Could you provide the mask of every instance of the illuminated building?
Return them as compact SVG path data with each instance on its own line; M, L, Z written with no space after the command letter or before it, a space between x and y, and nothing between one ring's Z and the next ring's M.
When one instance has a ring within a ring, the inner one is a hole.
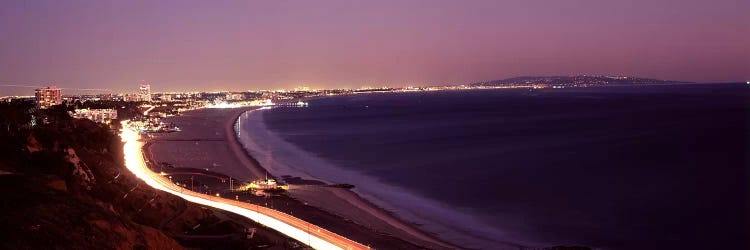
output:
M75 112L70 114L72 117L92 120L92 121L101 123L110 124L111 120L117 119L117 111L114 109L76 109Z
M170 94L163 94L160 96L160 100L163 101L169 102L172 101L172 95Z
M62 104L62 96L61 89L56 88L54 85L45 88L35 89L35 96L36 104L37 108L42 109L46 109L52 106Z
M126 94L123 96L123 100L126 101L131 102L135 102L140 101L140 96L137 94Z
M141 83L139 89L139 98L140 96L141 101L151 101L152 99L151 93L150 84L143 82L145 83Z
M270 179L266 176L265 180L257 180L253 181L242 187L240 187L240 190L288 190L289 186L285 184L276 182L274 179Z
M245 98L244 94L240 93L227 93L225 99L229 101L229 100L234 101L244 100Z

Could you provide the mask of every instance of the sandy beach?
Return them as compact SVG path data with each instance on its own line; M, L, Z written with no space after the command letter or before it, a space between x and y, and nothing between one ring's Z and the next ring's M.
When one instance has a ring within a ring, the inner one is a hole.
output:
M407 223L385 210L376 206L348 189L319 185L302 185L290 184L288 201L276 202L277 204L286 203L286 209L303 219L316 223L321 223L330 230L377 248L424 249L454 249L458 247L442 241L420 230L412 224ZM147 153L159 163L167 163L176 167L197 168L228 175L243 182L260 178L266 174L265 169L245 151L235 135L234 125L238 117L251 108L237 108L235 109L205 109L186 112L177 117L166 118L164 122L173 122L181 128L181 132L154 135ZM315 213L304 211L306 205L321 211Z

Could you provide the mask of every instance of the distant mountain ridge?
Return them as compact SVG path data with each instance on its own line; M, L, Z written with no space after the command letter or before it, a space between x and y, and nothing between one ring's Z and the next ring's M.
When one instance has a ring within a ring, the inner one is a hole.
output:
M684 81L663 80L628 76L614 76L592 75L580 75L578 76L525 76L482 82L471 83L470 86L479 87L493 87L498 86L517 87L525 86L536 87L578 87L616 85L629 85L652 84L663 84L686 83L692 83Z

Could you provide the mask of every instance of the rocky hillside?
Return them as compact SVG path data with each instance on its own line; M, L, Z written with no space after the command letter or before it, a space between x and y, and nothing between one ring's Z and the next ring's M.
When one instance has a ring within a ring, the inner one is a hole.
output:
M246 240L245 229L257 226L249 221L236 218L186 202L180 198L153 189L143 184L124 168L122 157L122 145L116 133L103 124L97 124L87 120L74 120L63 115L40 114L22 106L4 105L0 106L0 193L3 200L0 205L0 249L160 249L205 248L247 248L255 246L269 246L286 243L285 239L271 232L255 234L252 240ZM33 113L37 119L42 115L41 124L30 125Z

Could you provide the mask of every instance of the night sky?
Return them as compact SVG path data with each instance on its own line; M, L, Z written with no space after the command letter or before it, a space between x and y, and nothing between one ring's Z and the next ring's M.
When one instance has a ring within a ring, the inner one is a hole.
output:
M70 88L107 88L116 91L134 92L141 81L151 82L155 91L186 90L238 90L287 88L300 86L321 87L399 86L473 82L527 75L621 74L664 79L709 82L750 80L750 0L642 0L616 1L589 0L433 1L135 1L63 1L5 0L0 3L0 84L43 85L51 83ZM31 89L0 87L0 96L12 94L33 94Z

